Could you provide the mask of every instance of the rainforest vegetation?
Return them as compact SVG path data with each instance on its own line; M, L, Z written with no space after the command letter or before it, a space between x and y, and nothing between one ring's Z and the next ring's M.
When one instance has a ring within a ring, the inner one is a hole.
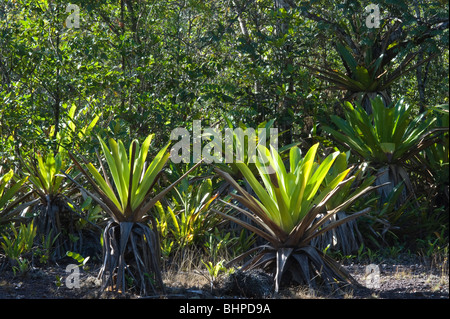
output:
M448 271L449 189L449 67L448 2L439 0L391 1L208 0L120 1L0 0L0 271L23 275L33 268L47 266L63 258L98 264L103 289L123 292L131 290L140 295L165 294L164 272L198 268L209 272L212 285L220 273L261 269L274 277L274 292L293 282L313 288L355 283L353 276L340 266L342 259L397 252L432 258ZM255 134L238 134L267 130L266 140ZM187 145L174 151L174 145L186 137ZM276 146L269 138L269 129L276 133ZM203 128L195 137L196 122ZM188 155L177 161L178 151ZM194 157L197 146L203 151Z

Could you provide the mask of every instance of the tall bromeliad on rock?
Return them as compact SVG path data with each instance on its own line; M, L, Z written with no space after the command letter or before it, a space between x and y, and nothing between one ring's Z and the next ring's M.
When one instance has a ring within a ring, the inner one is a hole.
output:
M306 67L313 71L313 75L328 82L331 88L343 91L345 100L350 102L358 101L367 112L371 114L371 105L370 100L376 97L381 97L385 106L392 104L392 92L393 84L403 78L410 72L416 72L420 101L421 112L425 111L425 81L428 68L435 58L443 54L439 44L448 42L448 11L443 3L414 2L401 0L392 1L386 0L371 4L363 1L350 1L337 5L340 9L333 15L324 10L324 4L305 2L297 5L295 1L290 1L294 6L298 6L304 16L318 23L320 30L325 30L327 36L331 37L333 46L340 59L338 63L330 60L320 66L314 61Z
M350 168L345 169L324 185L324 180L340 152L334 152L321 161L315 160L319 143L310 148L303 158L298 147L291 148L289 155L289 167L286 168L279 153L273 148L268 149L260 144L258 149L261 159L256 158L257 175L253 174L246 163L238 162L237 166L257 197L253 196L245 190L227 173L219 169L215 170L236 189L239 194L231 194L232 198L240 202L246 209L237 206L228 202L224 202L252 220L257 226L216 210L215 212L239 224L266 240L268 244L253 248L231 262L238 261L256 252L254 256L242 266L244 271L258 267L262 267L272 272L275 278L275 290L278 291L284 273L290 272L293 279L301 283L312 285L318 274L327 284L341 283L358 283L335 261L311 244L312 240L342 224L367 213L369 209L354 213L342 219L330 221L335 214L349 206L355 200L377 187L370 186L364 187L332 209L326 210L327 203L349 184L355 177L349 176ZM259 183L258 178L262 180L263 184Z
M103 282L103 289L108 286L112 289L124 292L128 289L126 275L133 279L133 283L138 289L140 294L146 295L151 291L156 292L164 290L159 266L160 256L160 248L155 219L148 213L151 208L177 184L201 163L197 163L176 181L167 187L154 197L150 198L153 188L159 177L162 170L170 155L167 151L169 144L162 148L146 168L146 160L153 135L149 135L140 147L138 141L132 141L129 150L129 157L122 141L109 140L109 146L99 137L101 147L107 163L112 183L104 166L99 158L100 165L103 175L90 163L83 158L88 171L86 171L72 153L70 156L78 168L93 188L94 193L84 189L113 219L103 231L103 265L100 272ZM152 228L147 225L147 220L151 220ZM80 188L82 186L74 181Z
M406 165L407 161L412 159L417 154L436 142L439 134L449 128L432 127L437 118L427 117L425 112L412 118L412 108L401 99L394 104L386 108L381 98L378 97L371 101L372 114L368 114L360 104L356 102L352 105L348 102L344 103L345 111L345 120L332 114L331 119L339 130L326 126L322 127L326 132L330 133L332 138L341 144L347 147L364 161L368 162L377 169L380 176L376 179L375 184L390 182L390 184L379 189L381 197L383 203L394 188L402 182L406 188L403 198L403 203L406 199L406 195L413 194L413 186L410 180Z

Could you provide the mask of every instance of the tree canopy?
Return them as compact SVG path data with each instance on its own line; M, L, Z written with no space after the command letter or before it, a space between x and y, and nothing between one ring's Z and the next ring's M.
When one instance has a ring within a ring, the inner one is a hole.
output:
M117 136L144 137L151 133L157 133L156 140L162 146L172 128L181 126L189 128L194 120L200 119L211 125L223 120L223 116L255 126L265 120L274 119L277 128L292 132L283 137L283 142L292 142L311 133L319 119L327 119L330 114L338 113L342 99L355 98L355 90L335 83L319 71L339 72L355 81L359 73L368 71L373 82L380 77L386 80L382 88L390 98L404 97L422 110L431 105L448 102L448 3L444 1L380 1L376 4L380 15L378 28L368 27L366 22L370 13L365 8L372 3L365 1L346 1L342 4L328 1L258 0L251 1L233 0L131 1L75 0L70 3L58 0L4 1L0 2L0 104L1 155L12 154L20 148L58 148L58 134L72 123L77 127L85 127L95 115L101 117L96 129ZM77 111L74 119L69 116L70 109L76 105Z

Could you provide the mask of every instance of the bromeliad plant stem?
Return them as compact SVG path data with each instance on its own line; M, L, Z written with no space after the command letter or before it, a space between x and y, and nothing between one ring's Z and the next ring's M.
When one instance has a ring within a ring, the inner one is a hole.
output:
M289 156L289 166L285 167L280 155L274 148L268 149L260 144L258 149L262 160L256 159L256 165L259 175L255 176L244 163L238 161L237 166L257 196L256 198L243 189L229 174L219 169L215 170L236 189L239 194L230 194L234 199L239 201L247 210L227 202L224 202L252 220L256 226L250 224L230 215L214 210L217 213L241 225L266 240L268 244L251 249L231 262L239 261L257 251L255 256L243 265L243 270L263 267L273 271L275 278L275 290L278 291L283 274L288 270L292 273L294 280L311 285L316 272L328 283L345 282L357 284L346 271L330 258L311 245L311 241L318 236L342 224L367 213L369 208L341 219L326 223L338 212L346 208L355 200L375 188L371 186L360 189L331 210L326 210L326 204L348 184L355 176L348 176L350 168L344 170L320 190L321 185L340 152L333 153L320 162L315 161L316 154L319 144L315 144L303 158L298 147L291 148ZM263 185L258 181L257 177L261 178ZM323 214L322 218L317 218L319 214Z

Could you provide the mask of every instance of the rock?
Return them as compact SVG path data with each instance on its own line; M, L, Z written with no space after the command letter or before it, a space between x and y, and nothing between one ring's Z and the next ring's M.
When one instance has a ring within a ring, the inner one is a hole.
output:
M225 278L223 283L222 294L226 294L230 295L243 297L248 298L263 298L268 297L272 294L273 290L274 283L273 278L262 270L256 269L257 270L243 271L237 271L231 274Z

